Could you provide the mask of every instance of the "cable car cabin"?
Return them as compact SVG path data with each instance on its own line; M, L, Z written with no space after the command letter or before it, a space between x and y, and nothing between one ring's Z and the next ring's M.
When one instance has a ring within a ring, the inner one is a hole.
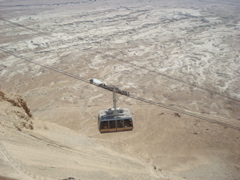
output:
M129 109L127 108L119 109L121 108L115 108L117 107L116 104L117 100L116 97L116 93L127 96L130 96L129 92L124 91L115 86L109 86L100 81L100 80L93 78L94 79L90 79L90 83L108 90L113 92L113 108L111 108L107 110L103 110L99 111L98 120L98 124L99 130L101 133L108 132L127 131L131 130L133 129L133 125L132 116Z
M129 131L133 129L133 123L131 114L128 108L118 109L120 108L113 109L115 108L111 108L107 110L103 110L99 111L98 122L99 130L101 133L110 132L125 131Z

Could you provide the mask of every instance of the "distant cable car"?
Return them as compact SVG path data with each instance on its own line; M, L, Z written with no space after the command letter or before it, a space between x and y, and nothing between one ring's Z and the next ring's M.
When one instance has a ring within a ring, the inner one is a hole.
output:
M127 108L125 108L121 109L116 107L116 101L117 103L116 97L116 93L118 93L124 95L129 96L129 93L125 91L123 91L118 88L114 86L108 86L96 79L90 79L90 83L94 84L101 87L111 91L113 92L113 108L111 108L107 110L103 110L99 111L98 120L98 126L99 130L101 133L110 132L125 131L129 131L133 129L133 123L132 116L129 109Z

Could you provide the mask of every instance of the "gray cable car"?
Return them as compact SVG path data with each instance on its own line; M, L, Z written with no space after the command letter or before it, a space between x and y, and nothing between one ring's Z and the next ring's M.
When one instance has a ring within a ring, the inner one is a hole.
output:
M99 111L98 120L98 124L99 130L101 133L110 132L125 131L129 131L133 129L133 123L132 116L129 109L127 108L123 108L121 109L116 107L116 101L117 103L116 97L116 93L118 93L124 95L129 96L129 93L125 91L123 91L118 88L114 86L108 86L96 79L91 79L90 82L95 85L99 86L105 89L109 90L113 92L113 108L110 108L106 110L103 110Z
M103 110L99 111L98 122L99 131L102 133L105 132L109 132L124 131L128 131L133 129L133 124L132 117L130 113L129 109L125 108L121 109L117 108L118 109L111 108L107 110Z

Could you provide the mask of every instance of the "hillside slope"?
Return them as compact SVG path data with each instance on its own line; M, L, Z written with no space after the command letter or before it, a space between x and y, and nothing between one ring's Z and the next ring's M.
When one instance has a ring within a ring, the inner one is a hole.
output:
M21 179L65 179L71 177L84 180L89 179L135 179L236 180L240 179L240 55L240 0L201 0L172 0L168 1L160 0L108 0L96 1L90 0L65 2L67 0L20 0L0 0L0 83L0 89L21 94L31 108L31 113L19 96L1 95L0 110L1 153L0 175ZM148 104L125 96L118 96L118 107L129 108L133 116L134 126L133 131L117 133L101 134L98 130L97 117L99 111L112 107L112 93L87 83L90 78L96 78L109 85L114 85L136 96L162 104L168 109ZM202 117L188 116L183 111ZM173 107L180 111L169 111Z
M195 121L188 117L151 107L134 107L133 112L135 119L135 129L130 132L104 134L100 134L96 128L93 132L92 126L81 129L80 133L53 123L40 121L32 118L31 112L26 103L20 96L14 95L7 95L1 92L0 111L0 165L2 170L0 176L25 180L30 179L57 179L61 180L71 177L75 179L110 179L138 179L169 179L173 180L192 179L200 180L205 179L213 180L217 178L222 180L229 179L238 179L240 166L239 159L239 132L233 129L222 127L217 124L210 124L206 122Z
M97 139L92 139L88 137L81 135L69 129L57 125L53 123L43 123L37 120L33 120L31 116L30 111L25 102L20 96L13 95L9 96L1 92L0 111L0 149L1 153L0 160L1 171L0 176L8 177L25 180L30 179L64 179L69 177L73 177L76 179L121 179L157 179L163 176L159 173L155 173L152 168L152 167L137 159L123 153L119 153L98 143Z

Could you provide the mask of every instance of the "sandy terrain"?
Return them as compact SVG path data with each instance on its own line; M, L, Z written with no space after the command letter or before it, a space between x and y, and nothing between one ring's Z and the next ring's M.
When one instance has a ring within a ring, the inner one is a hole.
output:
M141 0L126 1L122 0L50 1L7 1L1 0L0 5L0 90L21 94L28 103L33 117L33 130L19 131L9 125L5 128L1 123L1 147L2 154L0 163L4 170L0 175L20 179L61 179L72 177L79 179L185 179L232 180L240 178L240 101L240 3L236 0L225 1L219 0L198 1L194 0L169 1L153 0L149 1ZM134 119L134 130L130 132L100 134L97 128L97 119L98 111L112 106L112 93L34 64L28 61L33 61L74 75L86 79L97 78L108 84L114 84L136 96L141 97L206 118L219 122L214 124L182 114L122 96L118 96L119 107L130 108ZM6 113L7 101L2 107L1 121L15 117L10 113ZM222 127L221 123L230 125Z
M154 171L150 165L136 158L130 156L124 153L119 153L116 151L102 145L95 139L89 138L67 128L61 127L55 124L49 123L45 123L34 120L27 114L23 108L15 105L11 102L18 102L18 99L13 96L9 98L2 98L0 103L1 107L0 116L1 114L1 142L0 146L1 154L1 169L4 170L0 173L4 176L10 176L19 179L62 179L70 177L85 179L114 179L115 177L119 179L156 179L157 175L155 175ZM28 126L22 126L22 124L26 124L26 119L28 120L27 124L34 122L34 130Z

